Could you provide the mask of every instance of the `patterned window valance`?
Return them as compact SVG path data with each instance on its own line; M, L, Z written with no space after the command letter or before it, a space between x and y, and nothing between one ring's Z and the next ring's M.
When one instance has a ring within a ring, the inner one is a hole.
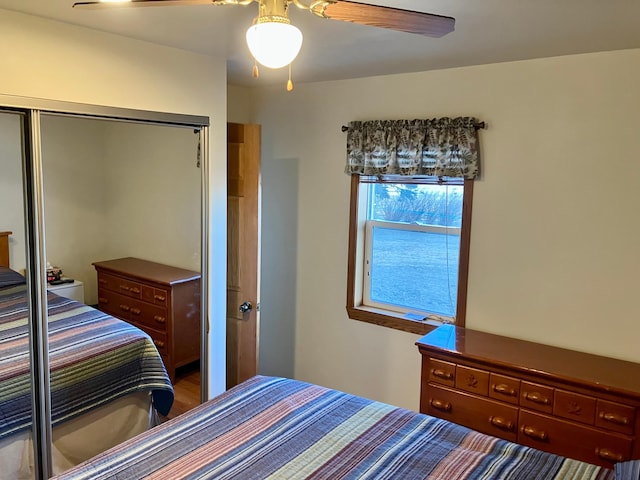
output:
M477 120L472 117L445 118L438 119L356 121L350 122L347 135L347 162L345 173L352 175L419 175L476 178L479 171Z

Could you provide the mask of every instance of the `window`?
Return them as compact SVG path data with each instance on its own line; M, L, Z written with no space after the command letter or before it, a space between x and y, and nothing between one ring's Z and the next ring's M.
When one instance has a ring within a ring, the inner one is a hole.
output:
M350 318L421 334L444 322L453 322L464 327L473 180L454 178L392 176L381 178L353 174L351 196L347 307Z

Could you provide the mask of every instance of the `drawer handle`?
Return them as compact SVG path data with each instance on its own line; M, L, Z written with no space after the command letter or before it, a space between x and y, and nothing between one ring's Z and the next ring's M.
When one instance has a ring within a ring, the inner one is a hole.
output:
M450 402L445 401L437 399L431 399L430 401L430 405L435 409L447 412L451 411L452 406Z
M132 293L139 294L141 290L137 287L130 287L129 290Z
M492 416L489 418L489 422L494 426L502 430L509 431L513 431L515 423L502 417Z
M124 304L119 305L120 309L126 312L130 311L130 307Z
M122 284L118 287L122 290L125 291L129 291L130 289L131 288L126 285L122 285Z
M603 420L612 423L625 426L630 424L630 418L614 413L601 411L598 416Z
M106 284L108 283L107 280L103 279L99 279L98 282L100 284Z
M548 439L548 435L546 431L536 429L535 427L527 426L522 426L521 430L523 434L531 438L542 441L546 441Z
M166 322L166 318L163 316L156 315L155 317L154 315L154 320L155 320L159 323L164 324Z
M99 301L100 304L106 304L108 303L108 299L103 297L99 297L98 301Z
M432 375L435 377L441 378L447 380L453 380L454 377L452 373L439 369L435 369L435 368L431 370Z
M137 308L131 308L131 310L130 310L132 314L136 315L140 315L141 314L141 310Z
M596 447L595 452L600 458L614 463L618 462L622 462L624 460L624 456L622 454L614 452L608 449Z
M517 396L517 394L516 390L512 388L505 384L494 384L492 387L493 391L499 394L502 394L508 396Z
M524 396L525 399L535 403L546 405L550 405L550 399L547 397L543 395L538 392L528 393L530 392L525 392L523 396Z
M166 299L166 297L162 295L156 295L158 294L154 295L154 299L158 301L165 301Z
M165 346L165 342L158 340L153 339L154 343L154 344L159 347L162 348Z

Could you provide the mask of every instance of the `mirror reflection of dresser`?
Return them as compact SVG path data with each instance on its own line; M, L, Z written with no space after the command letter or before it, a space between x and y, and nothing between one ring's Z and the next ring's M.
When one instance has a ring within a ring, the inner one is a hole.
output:
M162 357L171 381L175 383L175 374L177 368L199 360L200 356L200 273L171 266L129 257L92 263L97 271L98 287L98 308L104 312L124 320L146 332L152 339Z

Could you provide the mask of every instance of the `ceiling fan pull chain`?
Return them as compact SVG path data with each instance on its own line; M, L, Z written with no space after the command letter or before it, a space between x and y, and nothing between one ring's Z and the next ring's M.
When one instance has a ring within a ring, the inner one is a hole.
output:
M287 84L287 91L290 92L292 91L294 87L293 84L291 77L291 73L292 65L293 64L289 63L289 78Z
M257 61L254 57L254 64L252 74L253 78L259 78L259 71L257 63Z

